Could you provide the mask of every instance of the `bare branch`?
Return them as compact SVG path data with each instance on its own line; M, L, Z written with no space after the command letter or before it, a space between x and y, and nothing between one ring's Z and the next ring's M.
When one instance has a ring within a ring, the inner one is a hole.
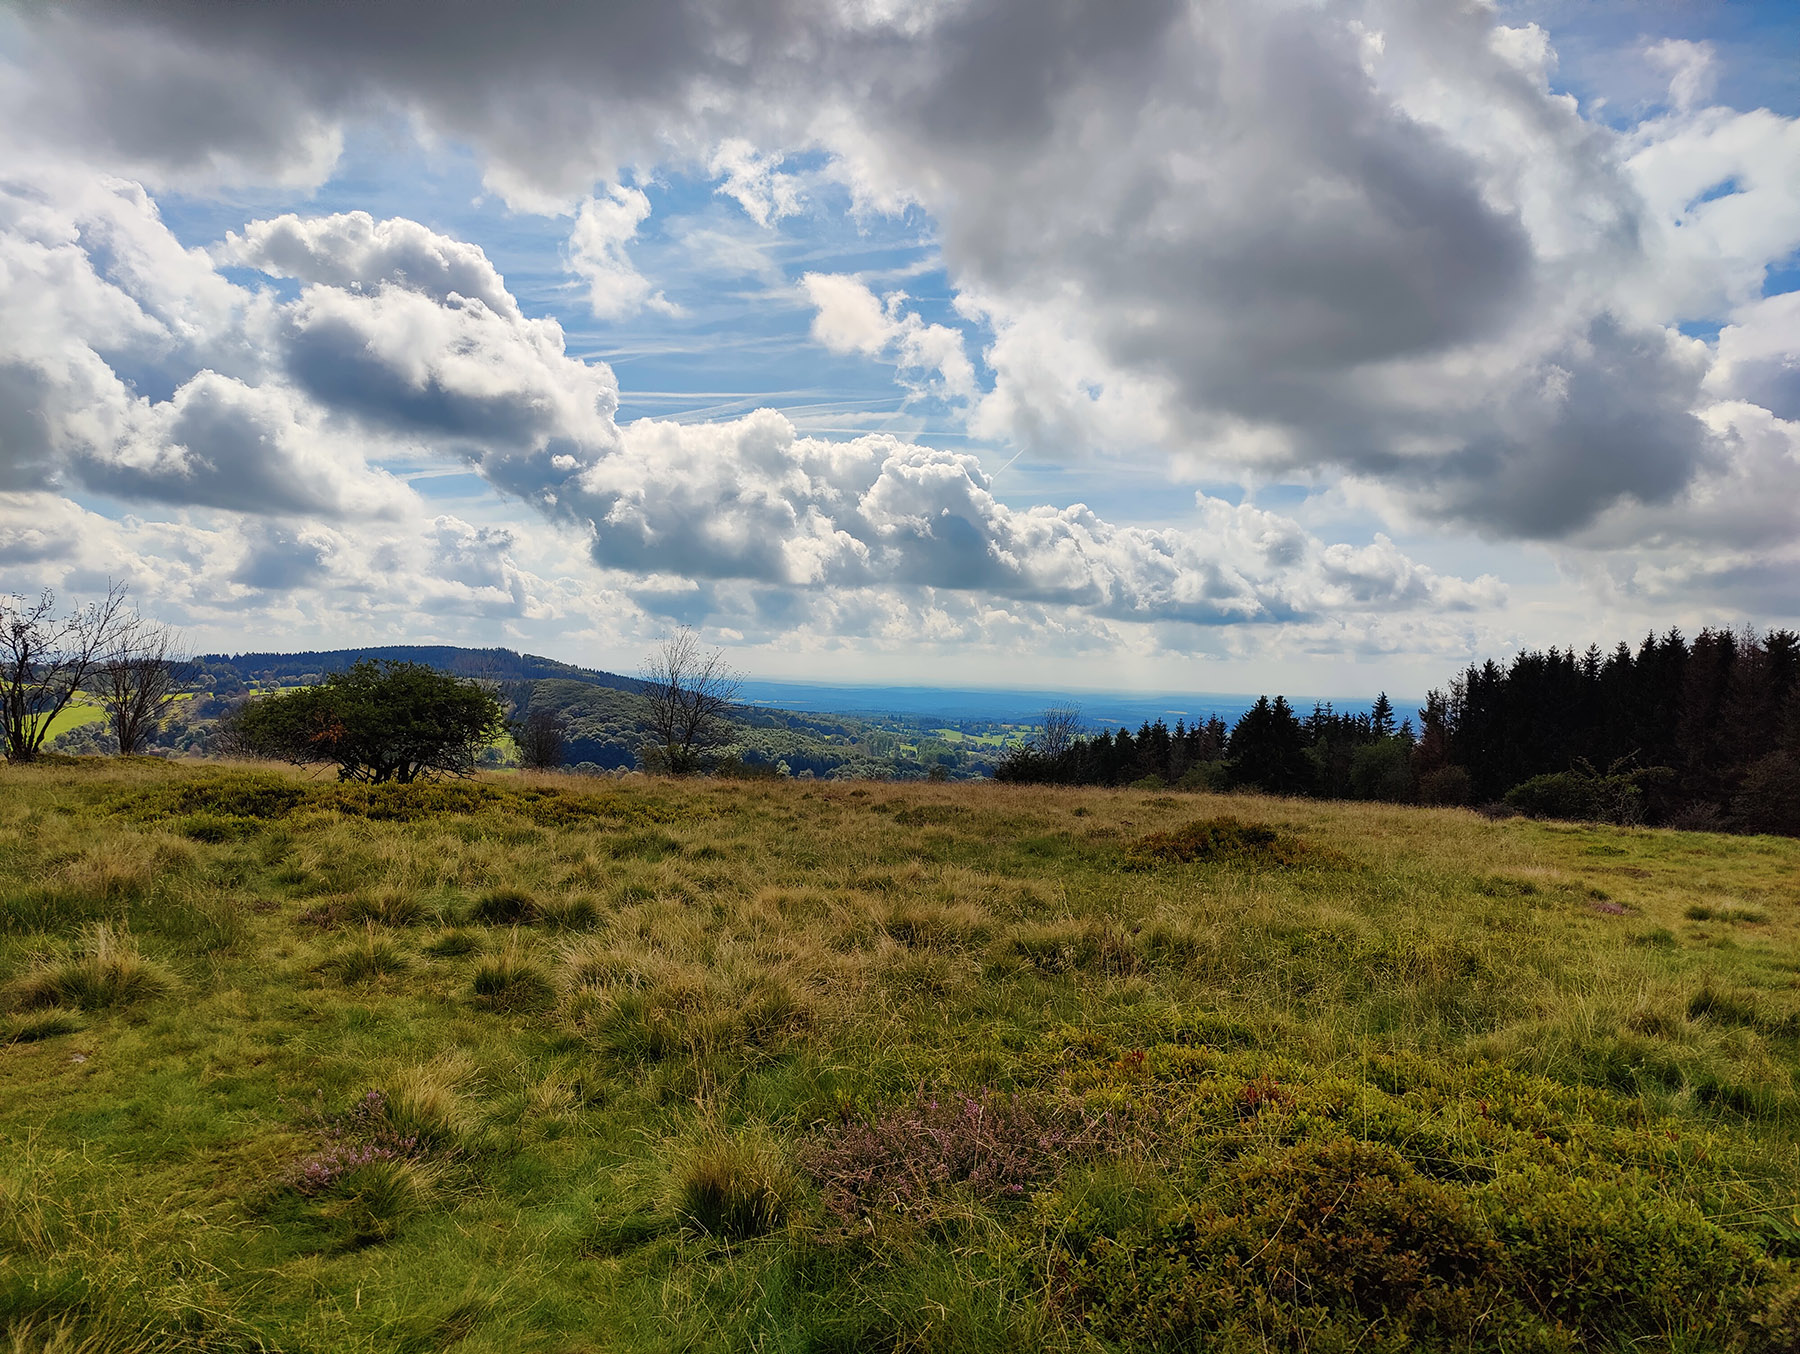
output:
M197 667L181 650L176 634L167 627L133 613L120 625L112 646L95 667L87 688L107 714L122 755L138 754L155 734L172 703L193 680Z
M34 602L16 594L0 596L0 723L4 729L7 758L18 763L34 760L41 751L53 721L90 680L99 662L116 646L130 619L125 611L126 583L111 583L105 598L58 617L54 593L46 589Z
M661 643L641 668L642 693L649 706L648 720L665 770L678 775L698 769L704 751L721 741L740 686L740 676L727 664L721 650L705 653L691 628L683 626Z

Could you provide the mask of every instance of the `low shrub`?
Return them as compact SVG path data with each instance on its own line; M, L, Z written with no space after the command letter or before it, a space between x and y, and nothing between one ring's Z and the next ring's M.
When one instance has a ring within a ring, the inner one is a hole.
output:
M194 815L229 820L266 820L284 817L309 799L313 788L302 781L274 774L237 771L207 772L130 796L115 806L116 811L140 821Z
M1467 770L1459 766L1445 766L1424 774L1419 778L1418 791L1420 802L1435 806L1463 806L1469 803L1473 794L1473 782Z
M682 1223L710 1235L736 1240L768 1235L781 1227L801 1194L800 1182L777 1142L766 1132L752 1130L733 1134L713 1128L681 1152L673 1174L674 1211Z
M1171 831L1147 833L1126 846L1126 863L1129 868L1148 868L1157 864L1195 862L1284 867L1302 864L1310 858L1307 846L1297 838L1264 824L1245 823L1230 815L1195 821Z
M1728 1198L1745 1162L1718 1158L1718 1138L1645 1117L1641 1100L1485 1066L1459 1066L1423 1056L1374 1058L1352 1079L1260 1052L1162 1044L1117 1055L1103 1041L1071 1031L1060 1040L1073 1084L1098 1103L1159 1110L1154 1206L1096 1207L1082 1188L1046 1191L1034 1206L1045 1240L1041 1261L1052 1300L1110 1347L1192 1348L1202 1335L1218 1349L1474 1349L1726 1348L1759 1307L1775 1272L1747 1231L1732 1233L1704 1216L1699 1200Z
M103 922L86 928L72 953L41 959L14 983L9 995L12 1006L28 1010L52 1007L70 1007L86 1010L126 1005L170 994L178 984L166 969L141 954L127 933Z
M1047 1094L1003 1095L987 1091L939 1095L922 1090L911 1101L876 1115L851 1119L819 1135L805 1148L801 1163L821 1187L828 1212L848 1221L875 1209L915 1213L935 1195L954 1187L989 1200L1017 1199L1030 1186L1056 1174L1065 1162L1111 1149L1120 1139L1113 1117L1088 1113L1078 1102Z

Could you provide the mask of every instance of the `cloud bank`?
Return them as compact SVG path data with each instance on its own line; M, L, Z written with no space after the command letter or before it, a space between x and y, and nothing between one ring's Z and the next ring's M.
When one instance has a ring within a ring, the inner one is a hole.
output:
M1636 58L1667 81L1663 100L1623 127L1606 124L1557 87L1553 35L1499 22L1491 5L1421 0L1044 5L1037 0L940 0L903 6L830 0L674 0L651 6L291 3L240 7L79 0L21 18L22 57L0 95L17 172L0 185L5 337L0 339L0 487L19 494L83 493L339 526L429 519L395 464L449 458L568 530L600 571L685 583L638 592L775 615L774 590L816 618L834 597L885 595L898 610L944 591L1124 625L1353 624L1500 606L1502 589L1427 569L1375 532L1348 544L1197 486L1287 479L1326 488L1400 529L1541 545L1600 599L1698 599L1791 618L1778 576L1800 561L1800 311L1774 281L1800 248L1800 120L1721 104L1719 59L1704 43L1650 41ZM600 321L679 311L636 259L660 170L701 175L760 232L788 230L833 186L863 215L922 213L953 293L944 316L870 275L813 266L775 288L804 301L820 349L887 364L912 398L941 402L974 438L1047 464L1158 467L1176 484L1158 525L1133 525L1075 503L1009 504L973 455L878 437L825 442L770 412L715 426L615 422L620 392L608 368L574 358L556 320L527 314L480 247L403 218L291 212L246 222L206 253L182 248L157 219L153 192L322 183L355 128L383 116L473 149L490 188L517 210L567 217L567 270ZM294 546L295 578L329 554ZM251 269L281 286L240 285L224 269Z

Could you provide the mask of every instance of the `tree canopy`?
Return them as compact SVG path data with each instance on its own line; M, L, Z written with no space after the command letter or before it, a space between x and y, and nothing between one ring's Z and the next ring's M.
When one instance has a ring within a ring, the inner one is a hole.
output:
M481 752L503 727L503 709L495 696L472 680L455 677L419 663L363 659L344 670L328 674L317 685L251 698L234 718L232 743L243 753L306 765L336 763L342 780L407 783L437 774L464 775L472 771Z

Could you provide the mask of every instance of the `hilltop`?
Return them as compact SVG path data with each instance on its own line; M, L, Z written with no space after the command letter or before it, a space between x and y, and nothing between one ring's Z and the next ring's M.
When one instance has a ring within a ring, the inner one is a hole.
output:
M1485 819L1466 811L1060 787L497 777L413 787L344 786L265 769L98 761L0 771L0 1295L0 1327L20 1350L1163 1350L1787 1351L1797 1326L1800 991L1794 984L1800 841Z

